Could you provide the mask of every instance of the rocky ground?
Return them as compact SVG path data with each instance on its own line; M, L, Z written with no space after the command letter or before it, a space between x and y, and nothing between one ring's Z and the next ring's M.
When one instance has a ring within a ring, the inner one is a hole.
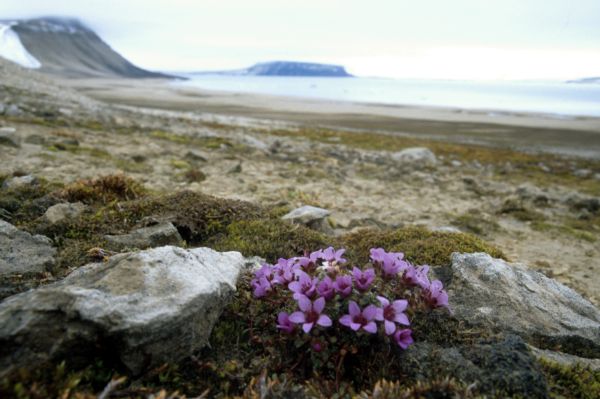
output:
M10 242L21 240L36 248L34 267L36 282L16 277L18 270L2 280L2 297L39 285L53 283L90 260L89 250L101 251L100 258L133 248L206 243L218 249L240 249L245 256L276 257L272 250L237 235L231 225L225 236L199 233L176 213L189 205L153 205L153 212L137 211L130 219L110 218L131 206L126 201L187 190L257 204L278 217L304 204L319 208L302 221L322 237L306 242L345 244L362 231L407 231L416 226L426 228L453 248L455 232L465 232L482 239L468 249L492 252L540 273L566 285L597 306L600 302L600 244L600 161L474 145L457 144L412 136L326 128L248 118L145 108L103 103L55 85L52 81L4 63L0 65L0 172L4 194L0 195L0 229ZM543 327L555 333L541 338L530 332L538 325L531 321L511 330L543 350L582 345L554 340L554 334L572 333L599 346L596 326L584 334L578 321ZM103 192L86 189L94 181L77 181L124 173L146 187L142 196L134 189L114 198L89 198ZM64 227L65 219L94 224L97 233L82 238L82 228ZM436 266L450 265L448 249L442 255L413 257ZM593 321L598 310L564 305ZM587 354L579 349L564 350L573 355L597 359L596 348ZM490 351L502 351L502 345L521 348L522 341L506 340ZM472 309L457 308L458 315L472 324ZM468 302L474 299L454 286L457 296ZM520 310L521 315L532 314L534 306ZM127 358L124 363L141 364L139 359ZM103 248L95 248L97 236L102 238ZM472 349L459 349L468 358ZM14 258L6 266L19 267ZM559 290L554 295L572 297ZM483 296L478 303L494 300ZM554 315L568 314L567 309Z

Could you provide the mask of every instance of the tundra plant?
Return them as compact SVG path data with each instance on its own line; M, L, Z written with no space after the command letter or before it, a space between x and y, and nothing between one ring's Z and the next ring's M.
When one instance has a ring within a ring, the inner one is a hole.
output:
M310 343L314 352L320 352L326 342L336 342L362 335L386 337L399 347L405 349L413 343L409 317L422 312L442 307L448 309L448 296L439 280L429 281L429 266L416 267L409 263L401 252L387 252L381 248L370 249L370 262L360 268L356 266L348 267L344 256L345 249L328 248L310 253L306 256L279 260L276 265L265 264L255 272L255 277L251 282L254 296L279 308L276 320L276 327L281 333L290 335ZM339 335L335 338L323 339L332 334Z

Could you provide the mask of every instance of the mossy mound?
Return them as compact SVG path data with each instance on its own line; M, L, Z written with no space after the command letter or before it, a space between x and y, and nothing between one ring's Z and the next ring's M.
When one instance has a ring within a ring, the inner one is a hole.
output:
M549 385L551 398L574 398L591 399L600 397L600 370L595 371L581 365L567 366L545 360L541 360L540 365Z
M347 249L347 255L349 259L360 264L367 262L370 248L380 247L390 251L404 252L406 260L418 265L425 264L435 266L446 266L450 264L450 257L453 252L470 253L485 252L496 258L507 259L501 250L471 235L462 233L436 232L419 227L409 227L400 229L383 231L371 229L366 229L341 237L341 245Z
M208 245L219 251L228 251L233 250L241 252L244 256L259 256L270 262L276 262L278 258L288 258L326 247L332 240L320 233L300 225L295 225L288 222L276 219L267 218L258 220L237 221L230 224L223 235L216 237L214 241L209 241Z
M144 195L146 191L142 185L133 179L121 174L109 175L91 179L80 180L65 187L58 193L59 197L69 202L81 202L89 204L94 203L108 203L114 201L119 201L132 200Z

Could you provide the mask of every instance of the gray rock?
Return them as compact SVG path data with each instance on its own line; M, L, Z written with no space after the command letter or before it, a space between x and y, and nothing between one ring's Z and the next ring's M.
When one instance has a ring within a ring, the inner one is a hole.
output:
M462 164L460 161L456 160L453 160L450 162L451 166L455 167L459 167L463 165Z
M239 274L246 266L246 261L239 252L220 253L208 248L184 249L168 246L139 252L116 255L106 263L89 264L78 269L62 281L7 298L0 305L0 377L18 367L25 367L45 361L69 358L70 365L85 364L93 356L101 356L119 361L133 373L137 374L149 367L180 360L206 344L214 324L235 289Z
M578 364L584 367L588 367L593 370L600 370L600 359L592 359L584 358L560 352L548 350L539 349L529 345L529 349L536 358L554 362L560 364L564 366L572 367Z
M438 227L434 227L430 230L435 231L441 232L456 233L462 233L462 232L459 228L452 226L442 226Z
M13 177L5 180L2 185L2 189L15 189L20 187L36 185L38 181L36 177L29 175L23 176Z
M578 169L573 172L573 175L576 177L582 178L586 178L592 175L592 171L589 169Z
M327 218L331 214L328 210L321 208L310 206L303 206L293 210L282 217L282 219L291 221L295 223L302 224L314 230L330 235L335 234Z
M516 333L531 342L551 343L575 350L582 348L600 358L600 311L589 302L571 289L544 275L519 264L511 264L484 253L466 254L453 253L452 258L450 285L448 290L451 306L457 318L473 323L485 323L501 330Z
M283 216L282 215L282 219L302 224L307 224L314 221L321 220L329 216L330 212L327 210L322 208L311 206L306 205L295 209Z
M266 151L270 148L268 145L262 141L252 136L245 134L241 136L241 141L245 144L249 146L259 150Z
M16 129L11 127L2 127L0 130L0 145L13 147L18 148L20 147L20 141L16 133Z
M535 358L529 351L527 346L519 336L509 335L502 339L483 341L467 345L457 345L448 347L424 342L418 342L400 355L400 362L407 365L406 373L418 380L428 380L439 377L440 371L445 375L450 375L469 385L473 384L476 390L481 394L492 394L502 392L502 397L511 397L515 395L521 397L545 397L548 387L544 376L540 370Z
M5 113L6 107L4 103L0 103L0 115Z
M14 104L9 104L4 111L4 114L7 116L19 116L23 114L23 112L18 106Z
M55 224L60 222L64 220L68 220L73 219L79 216L87 207L81 201L76 203L63 203L57 204L52 206L47 209L43 216L47 222L51 224Z
M119 250L125 248L137 248L142 249L167 245L172 245L179 246L183 245L183 240L178 231L171 222L167 222L146 227L135 230L128 234L120 235L107 235L104 237L110 245L111 249Z
M0 220L0 276L17 273L38 273L43 272L54 265L54 258L56 251L49 238L39 235L32 235L19 229L7 222Z
M47 142L46 138L43 138L45 137L39 135L33 134L34 135L30 135L25 138L25 142L29 144L41 145L45 145Z
M411 148L408 148L398 152L392 153L391 158L399 164L418 168L429 166L433 166L437 163L437 159L435 155L432 151L427 148L423 147L415 147Z
M185 158L186 158L190 160L204 162L208 162L208 161L204 155L200 152L196 150L191 150L186 153Z

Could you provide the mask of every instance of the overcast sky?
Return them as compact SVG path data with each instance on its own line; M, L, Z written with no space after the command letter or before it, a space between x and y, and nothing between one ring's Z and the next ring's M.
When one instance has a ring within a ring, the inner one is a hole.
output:
M277 60L298 60L343 64L352 74L378 76L471 79L561 79L586 76L600 76L600 0L252 0L0 0L0 18L18 18L48 15L77 17L90 26L118 52L142 67L159 70L202 70L240 68L260 61Z

